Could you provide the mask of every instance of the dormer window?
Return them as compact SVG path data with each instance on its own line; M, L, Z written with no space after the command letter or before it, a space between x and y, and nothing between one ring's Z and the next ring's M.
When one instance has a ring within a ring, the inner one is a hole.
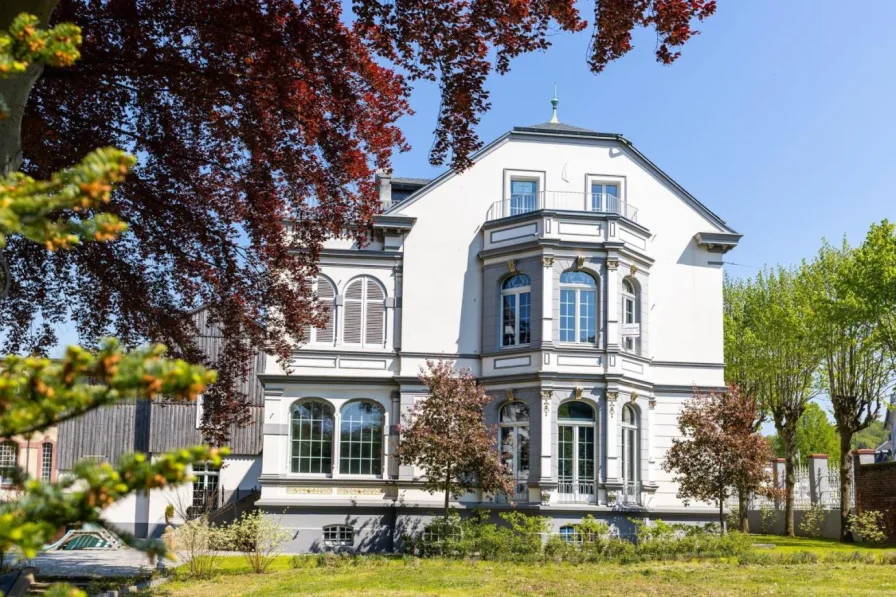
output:
M531 300L531 282L529 276L525 274L516 274L506 279L502 284L501 297L502 310L501 331L502 340L500 344L504 347L529 344L530 340Z
M514 215L526 213L534 211L537 205L538 183L536 180L524 180L512 179L511 183L510 216Z

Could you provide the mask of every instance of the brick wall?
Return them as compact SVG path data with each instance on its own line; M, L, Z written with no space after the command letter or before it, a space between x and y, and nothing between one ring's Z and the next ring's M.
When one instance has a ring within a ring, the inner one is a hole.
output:
M884 462L886 463L862 464L855 467L856 485L856 507L859 512L874 510L884 513L886 531L890 543L896 543L896 462Z

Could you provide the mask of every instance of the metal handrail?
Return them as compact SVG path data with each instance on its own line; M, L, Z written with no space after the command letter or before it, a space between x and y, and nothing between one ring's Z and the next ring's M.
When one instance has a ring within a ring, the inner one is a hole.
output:
M492 203L486 215L486 221L490 221L503 218L546 209L581 212L617 214L634 222L638 222L638 209L627 201L613 194L564 191L541 191L533 194L515 194L508 198Z
M641 482L633 482L625 481L623 485L621 493L620 502L623 505L632 505L634 506L641 505Z
M557 495L558 493L558 503L590 503L595 501L596 497L595 486L595 482L579 482L565 481L561 480L558 484Z

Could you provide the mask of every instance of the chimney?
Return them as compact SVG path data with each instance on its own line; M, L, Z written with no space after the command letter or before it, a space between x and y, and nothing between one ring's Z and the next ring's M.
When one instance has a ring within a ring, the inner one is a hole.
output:
M379 194L379 200L382 207L386 209L390 206L392 201L391 184L392 174L384 171L378 171L375 178L377 187Z

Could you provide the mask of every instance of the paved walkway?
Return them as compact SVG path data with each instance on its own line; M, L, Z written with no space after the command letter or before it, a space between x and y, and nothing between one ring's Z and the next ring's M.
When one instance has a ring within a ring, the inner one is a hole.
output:
M89 578L114 577L129 578L149 575L155 567L145 553L127 548L109 549L58 551L41 552L27 564L37 567L39 577Z

